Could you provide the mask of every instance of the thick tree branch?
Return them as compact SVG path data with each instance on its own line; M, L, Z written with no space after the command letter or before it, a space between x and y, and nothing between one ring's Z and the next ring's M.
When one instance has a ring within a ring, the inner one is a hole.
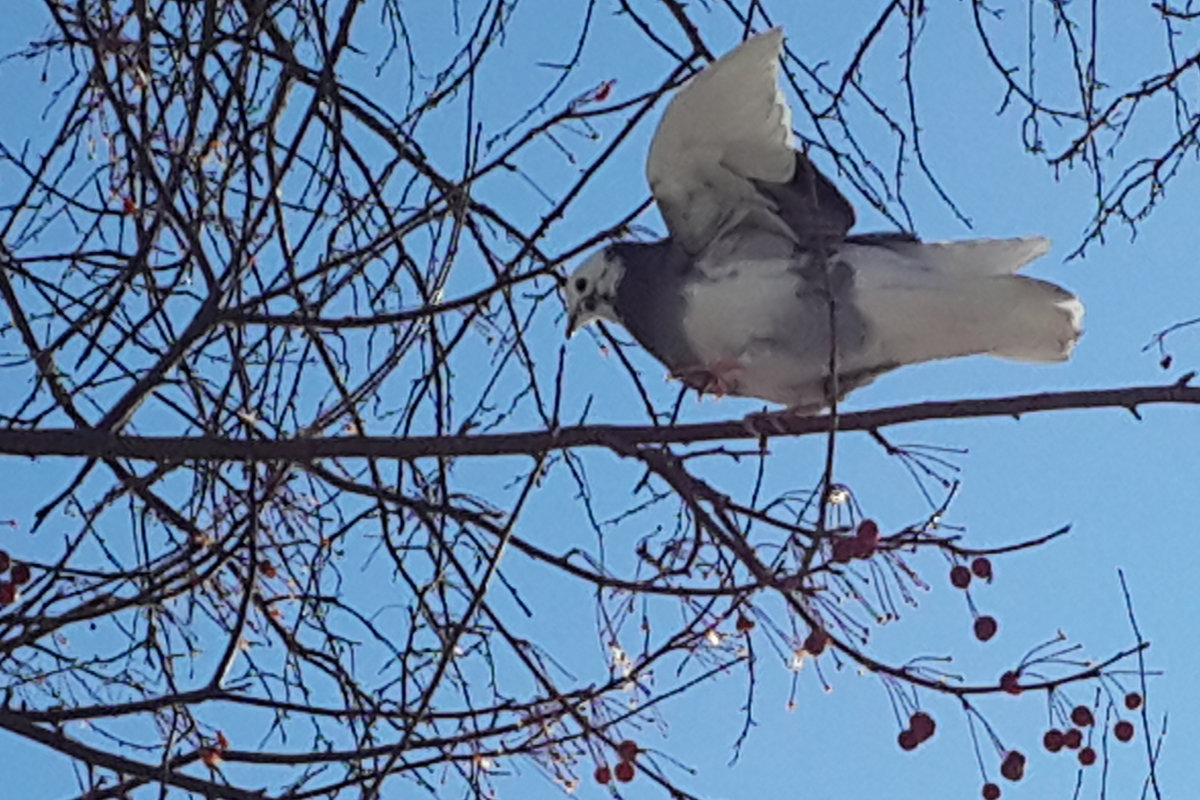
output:
M592 446L687 443L821 434L828 431L828 416L777 417L779 432L758 432L742 420L667 426L592 425L563 428L559 430L461 436L349 437L248 441L206 437L145 437L114 435L104 431L59 429L0 431L0 455L112 458L158 461L277 461L305 462L327 458L371 458L408 459L438 457L519 455ZM867 431L920 421L1008 416L1016 418L1028 413L1091 408L1124 408L1137 416L1139 406L1158 404L1200 405L1200 387L1189 386L1182 380L1171 385L1030 394L966 400L923 402L839 415L839 431Z

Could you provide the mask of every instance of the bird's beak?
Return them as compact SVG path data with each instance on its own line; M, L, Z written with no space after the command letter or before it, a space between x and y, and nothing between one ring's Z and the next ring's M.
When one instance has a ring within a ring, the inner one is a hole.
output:
M573 310L568 313L568 317L566 331L566 338L569 339L576 333L579 327L580 316L577 310Z

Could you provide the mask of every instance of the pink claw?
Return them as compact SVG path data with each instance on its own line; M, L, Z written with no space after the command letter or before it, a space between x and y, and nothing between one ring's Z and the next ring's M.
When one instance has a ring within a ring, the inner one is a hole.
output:
M741 364L734 360L725 360L706 366L687 368L676 371L673 376L679 379L701 394L709 393L719 396L735 393L737 387L737 381L731 374L741 369Z

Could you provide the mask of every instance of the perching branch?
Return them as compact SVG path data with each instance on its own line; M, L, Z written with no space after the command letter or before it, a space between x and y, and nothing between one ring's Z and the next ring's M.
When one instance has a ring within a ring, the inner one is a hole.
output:
M193 461L282 461L302 463L331 458L383 458L403 460L423 458L518 455L586 447L608 447L612 445L679 444L822 434L829 430L827 416L774 417L779 431L762 431L743 421L646 426L590 425L521 433L394 437L337 437L246 441L206 437L160 437L117 435L95 430L45 429L32 431L0 430L0 454L23 456L67 456L172 462ZM1200 389L1181 381L1171 385L1044 393L952 401L931 401L839 415L839 431L871 431L899 425L938 420L1019 417L1027 414L1066 410L1120 408L1139 416L1141 406L1171 404L1200 405Z

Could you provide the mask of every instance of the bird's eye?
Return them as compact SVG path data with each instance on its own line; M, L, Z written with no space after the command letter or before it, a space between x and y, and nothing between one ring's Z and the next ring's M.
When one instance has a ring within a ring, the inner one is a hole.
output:
M583 306L586 311L590 312L594 312L597 306L597 302L594 296L589 296L583 300Z
M587 279L583 277L575 279L575 289L581 293L587 289L588 283Z

